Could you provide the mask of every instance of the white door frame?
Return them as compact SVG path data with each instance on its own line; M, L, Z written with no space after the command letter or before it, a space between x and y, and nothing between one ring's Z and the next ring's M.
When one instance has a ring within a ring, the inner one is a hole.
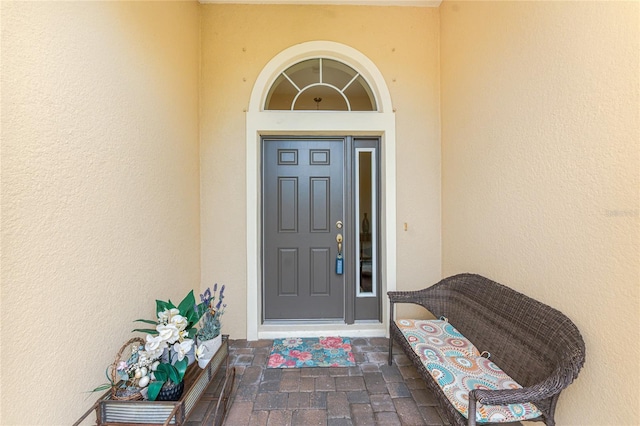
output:
M395 116L386 82L374 63L357 50L343 44L326 41L312 41L292 46L275 56L263 69L255 82L246 116L246 172L247 268L247 340L290 336L305 337L328 335L359 336L386 336L388 332L388 305L385 294L396 289L396 197ZM261 325L261 248L260 210L261 177L260 148L261 139L263 135L381 136L381 230L383 243L381 247L382 323L371 323L357 322L351 325L322 324L286 325ZM265 111L263 106L270 87L281 72L297 62L316 57L323 57L337 60L351 66L363 76L373 90L378 108L376 112L300 111Z

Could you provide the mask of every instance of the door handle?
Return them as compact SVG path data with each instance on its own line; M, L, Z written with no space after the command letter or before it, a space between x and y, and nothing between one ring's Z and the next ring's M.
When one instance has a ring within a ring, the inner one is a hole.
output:
M338 248L338 252L336 258L336 274L339 275L343 275L344 271L344 260L342 254L342 244L343 238L342 234L337 234L336 239Z

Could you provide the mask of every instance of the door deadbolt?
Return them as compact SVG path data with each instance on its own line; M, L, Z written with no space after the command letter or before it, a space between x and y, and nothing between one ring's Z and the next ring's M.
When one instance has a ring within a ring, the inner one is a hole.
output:
M343 222L340 220L339 219L336 223L336 228L338 229L342 229L343 225Z

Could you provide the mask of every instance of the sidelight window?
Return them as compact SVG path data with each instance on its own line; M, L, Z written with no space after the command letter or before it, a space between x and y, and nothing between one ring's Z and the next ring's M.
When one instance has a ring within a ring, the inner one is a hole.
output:
M356 297L377 297L377 291L377 219L377 214L376 161L374 148L356 148L355 175L355 217L359 219L356 223L356 233L359 237L356 241L356 252L359 256L358 271L356 278Z

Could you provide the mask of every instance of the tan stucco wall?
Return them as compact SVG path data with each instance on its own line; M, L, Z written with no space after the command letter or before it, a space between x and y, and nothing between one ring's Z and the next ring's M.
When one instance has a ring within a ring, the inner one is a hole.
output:
M418 288L440 278L440 143L439 120L439 14L437 9L417 8L298 6L202 5L201 161L202 215L202 274L204 287L217 282L227 284L229 308L224 319L224 329L237 338L246 336L246 250L245 113L253 85L263 67L278 53L296 44L316 40L335 41L357 49L374 62L383 74L396 109L397 144L398 289ZM402 222L409 222L408 232L402 231Z
M177 300L200 285L199 232L198 68L199 53L198 4L194 2L1 2L2 76L1 116L2 124L2 277L1 300L2 388L0 425L71 425L98 397L84 393L106 381L104 372L122 344L132 336L133 319L153 316L156 298Z
M638 361L640 330L640 223L639 40L640 4L634 2L447 2L441 5L443 200L443 274L448 275L464 271L478 272L513 287L564 312L578 325L587 345L587 362L577 381L560 396L557 418L560 425L637 425L639 372Z
M1 35L2 241L0 424L70 424L96 399L82 392L104 382L103 370L130 334L133 319L152 315L154 298L180 299L188 289L224 283L229 286L224 331L239 339L246 333L246 250L245 113L253 83L264 65L284 48L310 40L338 41L359 50L377 65L387 82L397 114L397 183L398 289L421 288L442 276L464 271L480 272L562 310L576 322L587 342L587 364L576 383L560 397L558 424L631 424L628 407L638 407L637 395L640 312L640 207L639 56L639 3L605 2L444 2L440 9L371 7L198 5L193 2L0 2ZM440 238L440 113L442 108L442 246ZM626 353L610 343L614 338L624 342Z

